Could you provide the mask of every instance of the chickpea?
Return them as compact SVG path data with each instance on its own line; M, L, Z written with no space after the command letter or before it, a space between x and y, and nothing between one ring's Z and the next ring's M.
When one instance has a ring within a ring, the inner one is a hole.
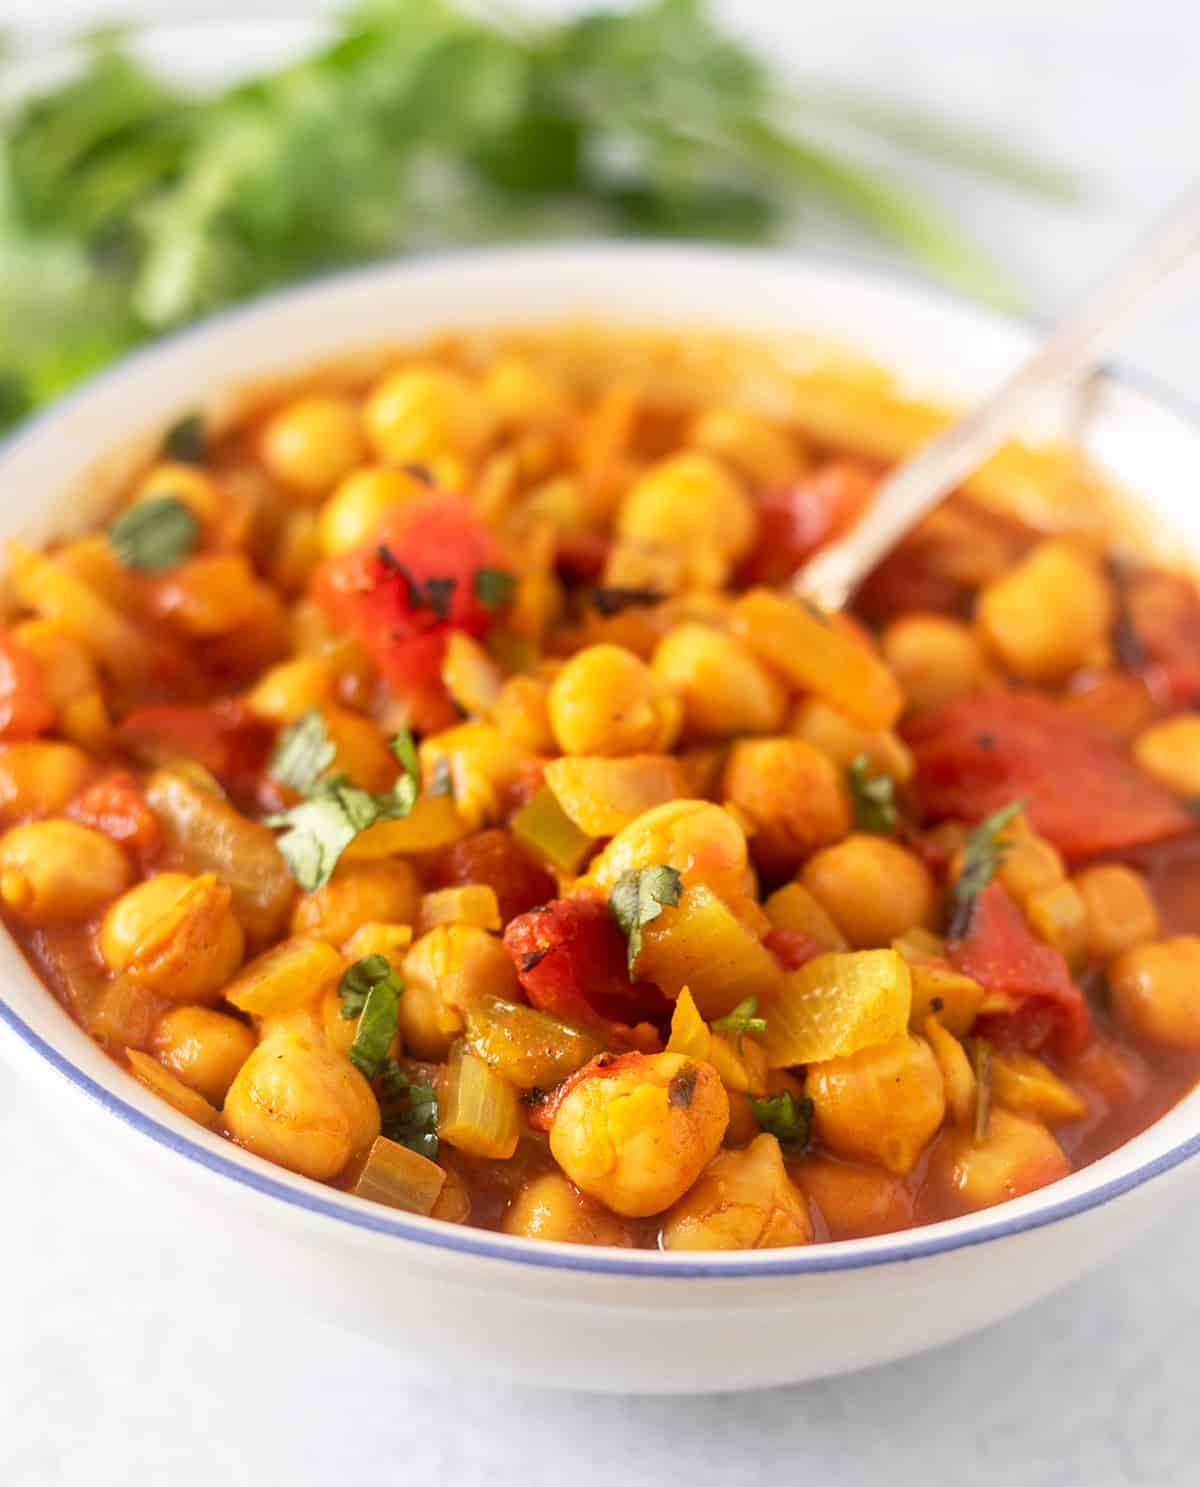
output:
M93 767L85 751L71 744L39 740L11 742L0 746L0 811L7 818L53 815L61 811L83 788Z
M600 1205L580 1192L561 1173L546 1173L526 1184L510 1203L502 1222L503 1233L525 1237L560 1242L628 1247L632 1242L628 1227Z
M988 678L988 663L979 641L969 627L954 619L935 613L909 613L891 623L883 632L880 643L884 659L900 684L910 711L919 712L968 695L984 686Z
M929 871L915 855L885 838L867 834L852 834L837 844L821 849L805 865L800 878L855 948L886 946L915 926L932 927L936 904L934 885Z
M399 859L386 858L344 862L339 865L330 881L314 893L306 894L297 901L291 917L291 933L314 935L336 946L345 945L362 925L376 921L397 924L415 924L419 912L420 888L416 873L408 863Z
M152 1039L152 1048L164 1065L186 1084L219 1109L234 1078L254 1049L256 1040L252 1029L236 1018L204 1006L184 1005L169 1009L163 1016Z
M99 929L99 949L108 968L175 1002L215 1003L239 966L244 952L244 934L232 907L232 891L210 874L194 877L179 872L164 872L131 888L109 907Z
M37 663L41 682L52 705L58 710L73 701L98 690L100 682L95 662L84 646L63 625L47 620L36 619L25 622L13 628L12 636Z
M684 452L656 464L644 474L622 504L616 530L623 540L671 549L684 555L688 576L701 587L719 587L733 565L752 548L758 527L755 505L741 485L708 454Z
M377 1101L366 1079L345 1057L287 1033L271 1037L254 1048L229 1088L224 1105L225 1120L233 1139L252 1153L315 1180L329 1181L338 1175L355 1156L366 1150L380 1132L380 1115Z
M1186 934L1134 947L1118 956L1107 968L1113 1008L1119 1023L1126 1033L1169 1048L1200 1049L1200 937Z
M784 684L736 637L703 624L684 624L674 627L656 646L651 665L654 677L680 699L687 724L696 733L716 739L747 733L772 733L783 729L788 697Z
M785 1168L779 1144L774 1136L762 1133L743 1151L724 1150L718 1154L691 1188L666 1216L661 1239L666 1250L741 1250L811 1244L815 1233L804 1196L794 1185Z
M586 880L607 895L623 873L661 863L672 866L683 875L685 882L702 881L728 904L735 904L753 891L746 838L740 826L725 809L704 801L678 800L646 812L620 831L590 863Z
M749 411L733 407L714 407L701 414L692 429L690 441L695 447L720 460L753 485L761 487L785 486L802 472L804 460L788 434L767 420Z
M1200 795L1200 715L1182 715L1154 725L1142 732L1133 745L1134 757L1144 770L1170 791L1189 798Z
M567 754L615 756L668 750L679 730L680 707L643 662L631 652L611 644L587 646L572 657L553 680L548 699L550 723L560 749Z
M506 357L496 363L483 380L483 391L502 430L510 431L559 423L570 413L570 402L562 387L530 363L516 357Z
M319 534L321 551L326 556L340 555L361 546L373 536L384 517L415 497L429 492L426 483L409 471L400 468L369 466L353 471L341 481L323 507L320 515Z
M414 367L395 372L376 387L366 403L365 414L368 439L379 458L389 463L426 463L449 457L470 461L476 458L491 440L494 426L492 410L481 390L460 373L435 367Z
M840 772L822 751L800 738L742 740L732 745L721 784L722 799L736 807L755 828L750 837L750 852L756 864L765 872L776 877L792 873L812 851L842 839L851 827L850 807Z
M946 1104L942 1075L931 1048L923 1039L904 1033L884 1043L861 1049L856 1053L810 1066L805 1090L813 1102L817 1132L826 1146L838 1155L878 1162L888 1170L900 1174L910 1171L945 1118Z
M986 586L979 596L975 618L983 638L1009 671L1034 682L1056 682L1103 654L1113 617L1113 600L1110 584L1097 559L1065 540L1044 541L1018 565Z
M823 1217L833 1239L854 1238L886 1233L910 1227L914 1221L914 1203L912 1194L902 1177L873 1166L867 1167L828 1158L808 1157L793 1170L798 1184Z
M981 1209L1028 1193L1070 1174L1070 1164L1051 1132L1040 1121L995 1107L991 1112L987 1138L977 1145L969 1127L949 1130L935 1151L930 1170L930 1182L961 1210Z
M1109 863L1087 869L1076 875L1073 881L1083 902L1088 953L1095 959L1104 962L1138 945L1156 938L1160 932L1159 915L1144 878L1132 869L1121 864Z
M404 959L403 976L406 988L399 1005L399 1024L405 1047L417 1058L437 1060L444 1059L453 1041L465 1028L464 1008L485 996L518 1001L523 1000L512 961L499 938L473 925L439 925L416 940Z
M626 1217L641 1217L664 1211L687 1191L719 1149L729 1118L729 1099L713 1066L673 1053L646 1055L634 1053L618 1056L602 1055L589 1066L560 1104L550 1134L550 1150L566 1174L580 1189Z
M344 397L312 394L289 403L271 418L262 432L259 454L271 477L303 500L317 500L364 460L366 451L360 412L355 403Z
M100 832L66 819L50 819L13 827L0 838L0 900L17 917L29 925L44 926L82 921L90 918L126 888L133 875L128 857L116 843Z
M322 707L330 702L333 689L333 675L330 666L322 657L300 656L269 668L257 681L245 698L246 706L258 718L281 725L290 724L314 708Z

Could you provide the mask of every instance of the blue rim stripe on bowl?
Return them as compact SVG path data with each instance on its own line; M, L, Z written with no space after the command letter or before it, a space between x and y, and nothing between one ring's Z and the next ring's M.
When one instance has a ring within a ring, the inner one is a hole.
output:
M910 1230L912 1238L897 1243L896 1235L797 1249L726 1254L717 1259L682 1259L652 1251L612 1252L565 1246L543 1247L486 1231L411 1219L345 1195L325 1197L237 1163L148 1116L84 1072L28 1025L0 994L0 1021L69 1084L140 1134L196 1164L267 1197L359 1229L465 1255L536 1267L617 1276L665 1278L764 1278L854 1270L910 1262L1031 1231L1091 1211L1176 1168L1200 1153L1200 1132L1141 1165L1084 1192L1053 1202L1034 1212L1005 1216L1005 1204L966 1232L954 1229L953 1221ZM413 266L482 262L516 254L534 259L541 253L617 254L659 248L665 256L720 257L747 265L787 262L790 255L712 245L666 245L618 239L610 243L558 244L434 253L326 275L231 308L152 343L96 375L0 441L0 459L36 435L45 424L138 364L228 322L310 296L331 285L395 273L398 261ZM905 275L870 271L863 276L902 284L913 293L968 310L998 326L1019 327L1022 322ZM1172 390L1165 391L1146 378L1113 370L1114 377L1200 431L1200 415ZM853 273L855 265L793 254L796 264Z

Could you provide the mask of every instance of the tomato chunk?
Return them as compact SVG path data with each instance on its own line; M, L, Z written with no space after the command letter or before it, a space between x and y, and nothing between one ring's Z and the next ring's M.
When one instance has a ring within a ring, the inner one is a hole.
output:
M774 955L786 972L796 970L824 951L825 947L810 936L799 930L783 928L772 928L763 938L763 943Z
M1035 1050L1046 1044L1062 1054L1077 1053L1088 1042L1090 1022L1084 994L1073 982L1062 954L1033 937L1018 906L998 883L985 887L974 903L966 933L960 939L948 941L948 957L955 968L980 983L985 989L1011 997L1017 1004L1012 1012L986 1014L976 1020L975 1031L1001 1045Z
M915 757L917 794L929 818L975 821L1020 798L1032 827L1071 859L1169 838L1192 829L1196 823L1187 810L1136 765L1118 743L1076 717L1062 705L1032 693L999 691L946 704L912 721L904 731Z
M0 738L12 739L31 738L48 730L55 721L55 710L47 696L38 661L13 638L0 636Z
M628 973L626 940L605 901L586 897L561 898L512 920L503 938L531 1006L571 1022L593 1028L603 1024L633 1025L641 1021L661 1022L670 1014L670 1003L653 983L632 981Z
M68 815L108 836L136 855L144 864L155 857L163 846L161 829L134 776L126 771L116 771L101 778L87 788L68 808Z
M508 830L497 828L473 834L437 854L424 865L424 880L432 889L471 883L489 885L495 890L503 923L550 900L556 892L556 880L526 851Z
M334 627L359 642L397 695L406 696L440 685L440 668L448 636L455 628L480 637L487 630L494 612L479 591L478 573L506 569L500 547L464 499L452 494L439 492L414 498L384 519L371 539L353 552L324 561L313 576L312 593Z
M1134 654L1126 658L1145 678L1153 693L1174 707L1188 707L1200 702L1200 594L1193 583L1184 577L1159 570L1146 570L1130 577L1124 593L1126 614L1134 643Z
M759 532L757 544L739 570L739 581L749 585L773 585L786 581L806 559L825 543L845 532L864 511L872 497L879 476L872 469L860 462L842 459L829 462L807 478L789 486L763 492L759 499Z
M137 760L154 766L181 757L197 761L233 793L244 794L266 767L274 743L275 729L254 717L240 701L223 699L210 704L150 704L133 709L121 722L117 734Z

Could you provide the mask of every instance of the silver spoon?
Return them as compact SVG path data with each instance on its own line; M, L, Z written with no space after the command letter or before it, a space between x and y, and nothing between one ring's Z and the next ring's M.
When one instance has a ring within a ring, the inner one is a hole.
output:
M1096 366L1100 356L1154 294L1200 250L1200 187L1195 187L1152 229L1120 267L1062 321L1020 369L971 410L926 443L879 484L869 511L851 531L816 554L793 578L791 588L830 612L843 608L861 581L910 529L1011 436L1037 400L1078 380Z

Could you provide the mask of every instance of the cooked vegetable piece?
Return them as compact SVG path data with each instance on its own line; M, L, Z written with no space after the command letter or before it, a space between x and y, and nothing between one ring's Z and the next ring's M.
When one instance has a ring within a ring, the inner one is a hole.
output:
M346 968L344 959L331 945L314 938L298 936L279 943L246 966L237 978L226 987L223 998L238 1010L261 1017L292 1011L310 1001L324 988L340 979Z
M907 1028L911 1003L911 977L905 962L893 949L822 954L788 975L776 997L768 1004L768 1027L764 1038L769 1065L775 1069L848 1055L898 1036Z
M134 1048L127 1048L126 1055L133 1076L181 1114L207 1128L215 1127L219 1113L207 1100L168 1070L155 1058Z
M791 1180L782 1161L781 1143L770 1134L762 1134L743 1151L721 1151L689 1191L664 1218L662 1245L669 1250L761 1249L812 1243L813 1224L803 1196Z
M356 1196L407 1212L428 1215L432 1212L446 1180L445 1171L434 1162L381 1135L372 1144L363 1167L352 1189Z
M1069 860L1169 838L1191 830L1192 817L1166 790L1149 777L1109 738L1079 720L1057 702L1030 693L992 692L936 708L905 726L905 736L913 749L917 768L915 784L924 807L933 819L956 818L977 822L1019 799L1033 829L1054 844Z
M510 828L517 841L536 857L561 873L572 874L579 870L594 846L594 839L581 829L566 812L549 784L542 786L510 821Z
M567 817L589 838L612 837L651 808L676 800L687 792L682 769L672 757L660 755L634 755L621 759L562 757L551 761L545 768L545 780Z
M446 1068L440 1095L438 1129L439 1138L460 1149L482 1158L501 1159L511 1157L517 1146L521 1125L519 1106L514 1088L482 1059L461 1044L455 1044Z
M466 1010L466 1045L514 1087L524 1090L547 1090L556 1086L601 1051L601 1045L593 1035L536 1009L497 998L485 998Z

